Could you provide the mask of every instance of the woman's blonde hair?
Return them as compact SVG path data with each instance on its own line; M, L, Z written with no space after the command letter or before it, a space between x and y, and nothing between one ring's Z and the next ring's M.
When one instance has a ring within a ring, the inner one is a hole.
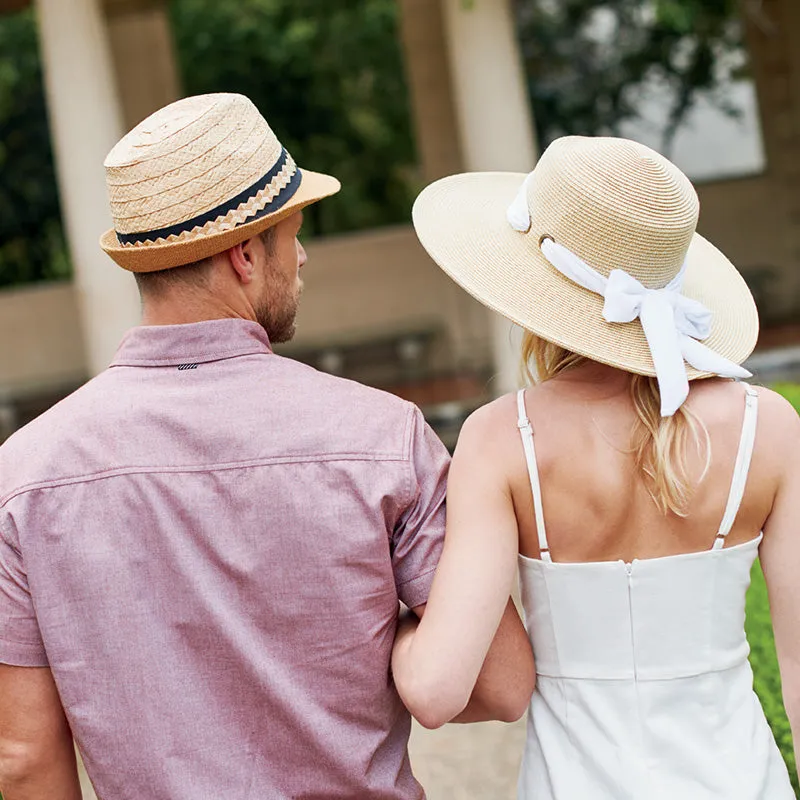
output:
M686 516L695 485L704 478L710 463L710 438L704 424L684 405L673 417L662 417L660 411L660 394L657 382L653 377L630 374L630 394L637 415L631 437L631 450L649 493L658 507L665 515L671 512L679 516ZM522 364L524 375L530 383L541 383L586 362L586 358L525 331L522 346ZM704 467L700 476L693 481L689 475L687 453L690 445L694 445L704 461Z

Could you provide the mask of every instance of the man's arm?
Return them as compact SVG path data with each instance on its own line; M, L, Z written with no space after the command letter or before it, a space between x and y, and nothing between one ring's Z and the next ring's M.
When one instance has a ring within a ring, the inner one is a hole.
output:
M0 790L3 800L82 800L72 737L50 670L46 668L18 667L0 664Z

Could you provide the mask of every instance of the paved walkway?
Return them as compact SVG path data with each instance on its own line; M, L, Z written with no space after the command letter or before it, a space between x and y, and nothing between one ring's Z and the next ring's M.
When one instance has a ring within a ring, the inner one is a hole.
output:
M492 722L469 725L448 725L436 731L428 731L416 725L412 733L410 751L414 772L426 791L428 800L515 800L517 776L525 737L525 717L520 722L510 725Z
M449 725L436 731L428 731L416 725L412 733L410 751L415 774L425 788L429 800L515 800L517 774L525 733L524 719L517 724L487 723L472 725ZM82 783L84 800L97 800L88 780L82 770Z

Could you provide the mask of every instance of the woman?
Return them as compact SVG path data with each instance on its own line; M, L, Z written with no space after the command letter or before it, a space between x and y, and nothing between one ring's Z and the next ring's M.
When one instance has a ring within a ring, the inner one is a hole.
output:
M567 137L554 142L531 175L477 174L450 177L425 189L414 208L419 239L437 263L476 299L525 328L524 360L536 385L514 396L505 396L474 413L463 428L451 469L446 545L423 619L401 625L393 657L394 680L410 710L431 726L457 715L467 701L507 600L517 567L537 670L518 796L538 800L793 798L789 777L753 689L744 629L744 606L751 565L760 554L769 589L786 706L794 732L800 724L800 546L795 521L800 501L800 419L779 395L730 380L750 376L740 365L756 344L758 321L752 297L732 263L695 232L699 202L689 180L670 162L644 146L621 139Z

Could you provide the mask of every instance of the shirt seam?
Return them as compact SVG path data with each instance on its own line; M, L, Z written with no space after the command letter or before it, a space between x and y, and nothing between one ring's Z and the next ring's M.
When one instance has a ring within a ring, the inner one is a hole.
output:
M0 642L11 645L35 650L40 653L45 652L45 649L40 640L34 641L24 641L17 639L10 638L5 635L0 635Z
M411 583L422 579L435 572L438 567L435 566L413 577L403 581L397 584L398 589Z
M215 351L211 353L201 354L172 355L161 358L144 358L140 359L122 356L114 360L110 366L135 366L164 365L187 363L193 359L198 363L213 361L248 355L274 355L271 351L259 348L253 349L235 349Z
M55 488L128 475L143 474L168 474L213 472L243 469L251 467L320 462L328 463L340 461L391 462L408 461L396 453L359 454L355 453L337 453L302 456L294 456L254 459L238 462L225 462L217 464L196 465L152 466L143 465L106 470L99 472L73 476L47 481L41 481L21 486L0 498L0 508L18 496L35 490Z
M4 526L2 518L0 518L0 540L15 553L21 559L21 543L19 547L13 543ZM1 508L4 504L0 504Z
M416 408L414 405L409 405L407 411L404 429L403 440L404 457L408 460L410 460L411 456L413 436L412 434L414 426L414 419Z
M416 423L416 413L417 409L414 405L410 405L407 415L404 433L404 454L405 470L407 486L407 499L404 505L407 509L414 501L417 495L418 486L415 480L414 466L412 462L412 448Z

